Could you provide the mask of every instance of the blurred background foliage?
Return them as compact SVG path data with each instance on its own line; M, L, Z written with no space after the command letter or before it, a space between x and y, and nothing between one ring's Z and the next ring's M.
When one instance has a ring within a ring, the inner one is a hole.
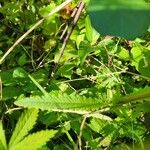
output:
M0 116L4 123L4 127L6 131L7 138L9 139L12 131L20 115L21 111L12 111L6 114L6 112L16 107L13 103L17 98L33 95L41 95L41 93L34 83L28 78L27 74L29 74L44 88L49 92L54 91L69 94L75 93L83 96L97 98L104 94L110 100L113 96L124 95L139 90L150 85L150 31L146 31L144 35L131 41L120 38L109 36L103 36L92 28L90 20L85 8L70 38L54 78L49 85L47 85L50 75L63 43L59 38L63 31L66 24L70 24L72 19L70 16L73 8L77 5L78 0L75 0L58 13L48 18L16 47L7 57L4 63L0 67L1 87ZM147 149L148 146L150 126L149 113L150 109L144 106L139 101L138 105L131 109L130 107L124 108L117 108L106 115L112 118L112 122L103 119L89 118L85 122L82 139L82 143L83 149L135 149L138 147ZM46 15L57 6L63 2L63 0L4 0L0 0L0 56L1 58L10 46L24 33L28 30L40 19ZM34 130L42 129L63 128L64 131L59 134L55 139L44 146L41 150L52 149L57 150L74 149L80 132L80 125L82 121L82 117L78 115L72 114L41 111L37 123Z

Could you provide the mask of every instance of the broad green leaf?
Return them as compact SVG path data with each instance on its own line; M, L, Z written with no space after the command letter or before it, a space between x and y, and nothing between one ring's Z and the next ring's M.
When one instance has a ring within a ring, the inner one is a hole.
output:
M5 133L3 129L2 122L0 119L0 150L7 150L7 146L5 137Z
M102 146L109 146L110 142L111 142L113 137L116 131L117 132L118 132L118 128L115 126L114 125L112 122L100 120L96 118L95 118L91 119L91 120L88 126L94 131L101 134L103 137L102 139L101 139L99 144Z
M44 131L40 131L29 135L24 139L16 145L15 145L10 149L13 150L36 150L44 145L49 139L54 137L57 132L57 130L46 130Z
M50 112L46 111L46 112L39 113L39 117L38 118L41 123L47 126L50 126L59 122L60 121L62 120L60 118L57 114L57 112Z
M143 0L91 0L89 4L88 10L91 20L93 27L99 32L104 35L110 35L123 37L129 39L134 39L142 34L147 31L148 28L150 24L150 6Z
M94 31L96 30L92 27L91 22L89 16L87 16L85 20L86 36L89 42L93 43L94 44L98 39L100 35L97 31Z
M96 118L92 118L88 126L94 131L98 133L104 134L107 135L111 133L113 131L111 130L109 129L114 129L113 124L112 126L111 122L103 120L98 119ZM106 129L107 127L107 130L104 131L103 129L105 128Z
M78 35L76 39L76 43L78 50L80 45L80 44L83 40L84 42L85 34L80 34L82 35Z
M2 90L2 99L3 101L11 99L15 97L17 97L22 94L23 90L17 87L9 86L8 87L4 87Z
M119 47L117 51L117 56L122 59L128 61L126 60L130 60L128 59L130 58L129 51L122 47Z
M93 36L93 29L91 25L91 23L88 15L85 20L86 34L86 36L89 42L90 41L91 43Z
M25 111L24 111L22 115L21 116L18 121L15 129L10 140L9 144L9 148L11 148L23 139L33 127L36 122L36 121L38 114L38 110L36 109L29 109Z
M73 72L73 68L76 66L73 64L70 63L66 64L59 68L59 71L58 69L57 74L63 77L65 77L71 79L72 74Z
M47 35L54 34L55 30L56 32L57 26L57 22L56 15L54 15L52 16L47 18L44 22L42 28L43 26L43 34ZM48 15L48 13L56 7L55 3L53 2L51 2L50 5L47 6L40 9L40 15L44 17Z
M139 62L143 56L142 53L143 50L139 47L133 47L131 50L132 57L135 62Z
M66 150L66 146L65 148L64 144L58 144L60 145L55 145L54 150Z
M137 72L138 70L141 75L142 75L150 78L150 51L147 49L145 49L141 47L142 48L138 47L135 47L131 49L132 58L132 62L131 62L134 67L135 65Z
M48 80L47 78L48 74L48 72L46 70L42 69L39 70L34 72L30 75L36 80L36 81L40 83Z
M66 47L62 57L61 58L60 63L63 63L64 65L64 61L66 63L70 62L71 59L75 59L77 56L77 52L72 42L73 41L68 41L68 43ZM59 55L62 45L60 43L59 51L56 52L54 58L54 62L57 62Z
M43 6L44 7L40 8L39 13L41 16L46 17L49 13L49 12L53 10L56 6L54 2L51 2L50 5L45 6L47 7Z
M78 53L80 60L80 61L82 65L85 61L85 60L89 53L94 51L94 48L92 48L89 42L85 41L83 43L82 41L79 47Z
M150 78L150 51L145 52L142 54L144 54L143 58L139 61L138 68L139 71L142 75Z
M27 63L27 56L28 55L24 54L20 56L18 60L18 64L21 66L22 66Z
M57 39L50 39L46 41L43 47L44 47L44 50L48 52L49 51L51 51L49 50L55 46L57 41L55 40Z
M26 78L27 76L27 75L26 71L22 68L16 68L13 72L13 78Z
M135 67L138 72L138 65L143 56L142 49L139 48L141 47L134 47L131 49L132 63L131 61L132 66L136 66Z
M15 83L17 83L15 79L14 80L12 73L13 75L13 70L6 70L8 71L4 71L0 72L1 79L3 83L4 86L13 86L17 84Z
M43 34L46 35L52 35L56 32L58 28L58 24L57 20L58 20L56 16L54 16L47 18L44 22L42 28L43 26Z

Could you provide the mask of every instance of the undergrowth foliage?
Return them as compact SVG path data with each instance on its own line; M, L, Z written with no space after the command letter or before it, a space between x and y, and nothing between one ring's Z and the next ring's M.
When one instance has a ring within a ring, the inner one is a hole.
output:
M53 1L45 0L38 1L32 0L25 1L13 0L0 1L0 88L0 150L46 150L50 149L59 150L73 149L78 150L86 149L129 150L145 150L149 149L150 129L150 45L149 39L150 39L149 19L150 9L149 1L139 0L128 1L118 0L105 0L105 2L101 0L86 0L82 1L74 0L51 0ZM130 24L128 20L128 12L133 12L133 22ZM112 7L115 15L112 18ZM124 20L127 25L120 23ZM138 22L134 14L137 14ZM124 14L125 20L123 19L122 14ZM101 16L101 21L98 17Z
M0 127L1 134L0 139L1 147L0 145L1 150L8 150L6 149L15 150L19 150L20 148L24 150L26 150L30 149L35 150L39 148L45 144L50 138L54 137L57 132L57 130L47 130L39 131L35 133L29 134L29 132L33 127L36 122L38 114L38 110L36 109L27 109L29 110L25 110L22 114L17 123L14 131L13 132L8 145L6 144L6 140L4 131L2 126L2 122L0 122L1 129Z

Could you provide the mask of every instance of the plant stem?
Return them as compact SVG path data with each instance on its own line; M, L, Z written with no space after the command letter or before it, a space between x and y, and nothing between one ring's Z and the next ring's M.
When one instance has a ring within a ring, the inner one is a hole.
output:
M73 31L73 30L75 27L80 16L85 4L84 3L82 0L79 2L78 9L76 12L75 16L71 25L71 28L67 34L63 41L63 46L62 44L61 50L57 59L55 62L55 65L50 76L50 78L49 82L52 80L58 67L58 65L60 61L60 60L62 57L68 41Z
M128 95L121 98L118 99L120 99L118 103L120 104L124 104L135 101L140 100L147 98L149 98L150 96L150 92L144 92L146 93L142 93L134 95L129 95L128 97Z

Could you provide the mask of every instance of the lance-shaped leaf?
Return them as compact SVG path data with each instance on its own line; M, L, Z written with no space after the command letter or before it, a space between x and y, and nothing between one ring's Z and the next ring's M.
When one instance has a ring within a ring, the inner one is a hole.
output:
M106 104L105 102L106 98L100 97L102 98L96 99L91 97L89 98L83 97L85 96L74 95L70 95L59 93L54 93L56 92L41 96L35 96L27 98L24 98L19 100L15 102L16 105L31 108L38 108L44 110L55 111L70 112L74 113L83 114L87 112L97 110L104 107L104 106L108 106L107 102Z
M93 27L99 32L104 35L110 35L123 37L129 39L133 39L143 34L148 28L150 24L150 5L143 0L90 0L88 10L91 20Z
M5 135L2 124L2 121L0 119L0 150L7 150L7 146L6 142Z
M43 131L40 131L29 135L20 142L12 147L11 150L36 150L45 144L46 144L46 143L49 139L54 137L57 132L57 130L47 130Z
M24 111L20 118L19 117L19 121L18 121L15 129L9 143L9 148L11 148L23 139L33 127L36 122L36 121L38 114L38 110L36 109L27 109L29 110Z

